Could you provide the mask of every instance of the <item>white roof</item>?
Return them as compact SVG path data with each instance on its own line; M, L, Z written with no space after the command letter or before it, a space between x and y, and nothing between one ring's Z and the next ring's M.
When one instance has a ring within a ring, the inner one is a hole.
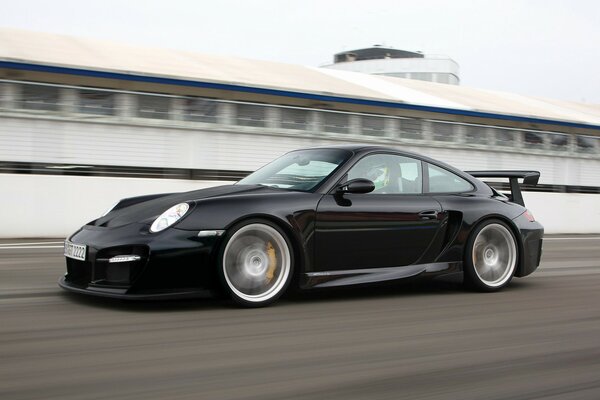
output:
M11 29L0 28L0 68L3 62L13 62L166 78L235 85L256 88L393 103L402 103L420 106L522 117L589 125L600 127L600 105L561 101L465 87L345 71L198 53L180 50L147 48L97 40Z

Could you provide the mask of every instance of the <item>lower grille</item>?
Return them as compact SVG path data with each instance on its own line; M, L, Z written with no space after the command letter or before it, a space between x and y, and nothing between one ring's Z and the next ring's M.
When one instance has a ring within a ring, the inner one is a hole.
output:
M84 286L91 285L95 286L118 287L129 287L141 273L148 259L149 250L147 246L122 246L104 249L100 250L96 253L90 252L90 261L80 261L67 258L67 272L66 281L77 285ZM139 259L127 262L110 263L109 259L113 257L123 255L138 255Z
M88 261L81 261L69 258L66 258L67 268L67 272L66 281L77 285L81 285L86 286L92 279L92 263Z

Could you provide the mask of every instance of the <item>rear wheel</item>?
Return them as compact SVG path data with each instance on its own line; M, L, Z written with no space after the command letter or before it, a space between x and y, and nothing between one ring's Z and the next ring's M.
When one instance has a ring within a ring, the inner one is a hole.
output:
M489 220L483 222L474 229L467 244L465 255L465 283L472 288L483 291L496 291L507 285L513 277L518 261L518 246L514 235L509 227L503 222L499 220Z
M285 291L291 280L293 267L293 255L289 241L279 227L267 221L259 220L253 220L235 226L226 235L219 263L219 272L224 288L233 300L240 305L247 307L261 307L270 304L279 298Z

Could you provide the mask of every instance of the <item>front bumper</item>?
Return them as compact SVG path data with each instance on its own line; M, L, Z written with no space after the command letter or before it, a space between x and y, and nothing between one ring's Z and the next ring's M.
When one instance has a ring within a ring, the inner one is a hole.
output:
M144 224L131 224L122 227L110 228L86 225L69 238L71 242L87 246L85 262L66 257L67 274L59 280L59 286L66 290L97 296L136 300L155 299L163 299L210 296L216 288L215 254L220 238L216 236L198 237L198 231L189 231L172 228L151 235ZM135 259L131 261L113 263L109 261L113 256L136 255Z

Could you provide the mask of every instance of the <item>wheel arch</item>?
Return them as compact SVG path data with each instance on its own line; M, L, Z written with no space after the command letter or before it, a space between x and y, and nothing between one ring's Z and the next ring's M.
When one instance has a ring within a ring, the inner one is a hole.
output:
M521 271L522 267L524 263L524 250L523 241L522 237L518 228L515 224L513 220L501 214L487 214L476 221L472 226L469 232L468 238L470 238L474 230L483 223L489 220L499 220L507 225L513 234L516 240L517 248L518 252L517 263L513 276L518 276ZM465 245L463 249L464 253L463 257L467 257L468 246Z
M295 231L293 226L289 221L280 218L271 214L260 213L251 214L245 215L231 222L225 229L226 232L236 225L253 220L265 220L275 225L283 231L291 245L293 259L292 263L293 277L292 284L295 283L294 279L300 278L300 271L308 258L307 251L301 243L300 235ZM221 242L220 248L224 247L224 242Z

